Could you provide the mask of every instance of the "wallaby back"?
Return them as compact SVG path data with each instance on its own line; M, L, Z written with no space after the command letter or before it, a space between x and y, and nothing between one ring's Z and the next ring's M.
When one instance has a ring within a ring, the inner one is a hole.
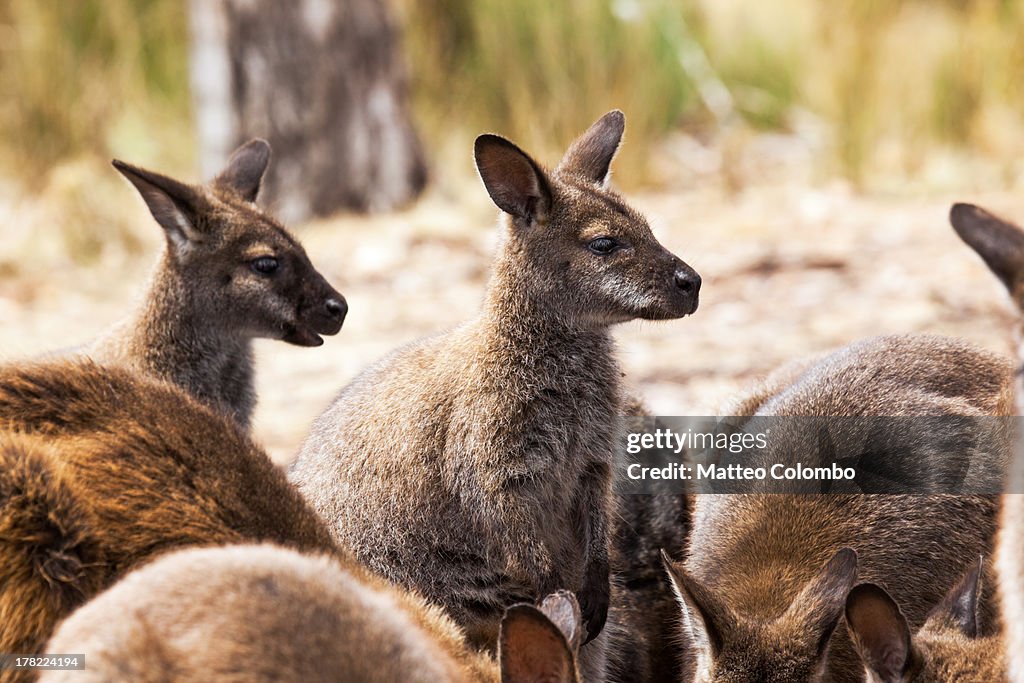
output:
M692 672L686 680L732 682L863 681L863 670L844 631L832 632L842 616L845 596L858 578L889 585L912 626L921 626L929 609L943 598L942 587L952 585L964 571L964 559L989 553L995 528L996 496L825 494L790 495L749 493L696 495L692 532L684 566L671 567L682 610L684 640L692 645ZM1013 368L1001 358L961 342L932 337L883 337L853 345L819 361L774 395L760 400L760 415L873 416L895 417L1004 414L1008 411ZM929 446L917 453L912 446L918 441L912 433L887 454L883 442L876 457L905 458L917 467L961 456ZM771 434L775 456L794 458L816 446L816 436L793 429ZM982 418L974 444L998 437L977 455L998 471L1007 436ZM992 609L986 600L982 610L988 618Z
M305 555L272 545L243 545L175 552L133 573L64 621L47 647L52 651L87 652L87 671L47 672L41 681L245 681L249 683L285 681L420 682L521 681L576 682L573 638L580 628L578 608L571 596L551 596L540 608L524 605L514 607L503 621L500 665L488 655L467 648L460 630L435 606L370 576L363 568L330 557Z
M1024 455L1021 451L1018 434L1014 458L1006 484L1006 493L1003 497L996 562L1001 606L1002 622L1005 629L1006 655L1010 680L1024 681L1024 494ZM957 234L982 257L986 264L1005 286L1018 310L1024 312L1024 231L1018 226L976 206L959 203L951 208L950 220ZM1024 387L1021 383L1022 376L1018 368L1016 386L1016 415L1024 415ZM1015 331L1020 356L1024 359L1024 336L1019 323Z
M847 597L845 612L847 629L864 665L866 680L870 683L995 683L1007 680L1000 635L981 635L980 621L981 587L984 570L983 563L979 561L972 566L929 615L921 629L912 637L907 620L898 605L882 587L874 584L862 584L854 588Z
M355 380L316 422L290 473L294 482L329 523L336 538L372 568L444 606L476 644L495 647L501 615L511 603L530 602L558 589L572 590L579 598L589 639L601 632L608 604L608 515L611 461L621 418L620 376L608 327L633 318L668 319L692 313L698 304L699 276L656 241L643 217L606 186L607 171L623 132L623 114L611 111L574 142L556 170L546 171L509 141L488 134L477 139L476 164L488 193L503 212L507 237L496 258L482 313L474 320L446 334L419 341L390 355Z
M58 361L21 367L0 367L0 430L4 465L0 470L0 529L0 569L8 579L0 587L0 652L38 652L56 623L80 603L134 567L169 549L191 546L267 540L308 551L337 552L326 527L265 454L245 436L231 420L195 402L175 386L123 370L98 366L90 362ZM16 680L17 673L0 671L0 681Z
M337 334L347 310L345 301L314 268L301 245L279 223L254 204L271 153L267 142L255 139L237 149L222 172L210 183L195 187L115 160L113 165L134 185L165 234L166 244L140 309L87 348L85 353L100 363L122 365L174 383L202 402L231 416L247 429L255 402L251 340L263 336L309 347L322 344L321 334Z

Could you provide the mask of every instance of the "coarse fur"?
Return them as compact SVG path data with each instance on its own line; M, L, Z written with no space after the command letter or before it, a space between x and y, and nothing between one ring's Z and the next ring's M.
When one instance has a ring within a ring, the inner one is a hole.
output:
M1005 630L1006 656L1009 679L1015 681L1024 681L1024 454L1020 451L1019 438L1010 469L1002 502L996 558L1002 622ZM980 255L989 268L1005 286L1018 311L1024 312L1024 231L1019 226L971 204L958 203L951 208L950 220L957 234ZM1024 415L1024 388L1019 367L1016 377L1016 416ZM1024 359L1024 338L1023 317L1015 330L1019 357Z
M51 652L86 652L87 671L54 671L43 674L41 682L130 683L193 681L264 683L280 681L376 683L391 682L425 683L486 681L576 683L575 649L578 645L579 609L570 593L551 595L538 607L520 604L508 612L503 620L499 661L466 645L461 631L441 610L406 591L396 589L353 564L345 565L333 557L305 555L268 544L177 551L131 574L65 620L46 648Z
M611 462L622 410L620 375L608 327L633 319L671 319L692 313L698 305L699 275L656 242L645 219L605 185L609 166L625 125L621 112L609 112L572 145L555 171L547 172L513 144L492 134L478 137L475 147L476 164L488 193L502 211L507 236L495 260L482 312L477 318L449 332L411 344L377 363L349 385L315 424L291 470L291 478L330 525L337 539L376 571L444 606L474 643L494 648L504 608L565 588L577 593L589 639L598 635L606 618L609 588L608 549ZM595 647L584 647L583 658L594 657Z
M254 204L270 155L269 144L257 138L235 151L224 170L210 183L196 187L114 160L114 165L136 188L166 235L166 244L138 310L82 351L97 362L124 366L176 384L202 402L233 417L244 428L248 429L255 402L252 339L263 336L309 347L323 344L320 335L338 333L348 308L345 301L314 268L301 245L278 222Z
M662 548L671 551L673 560L682 561L689 530L692 496L685 486L677 493L654 493L648 494L616 493L612 522L611 559L612 583L607 629L607 670L609 681L675 681L681 674L675 625L679 619L679 612L670 581L664 570L661 556ZM631 396L626 401L624 432L647 431L665 427L638 398ZM629 463L621 462L615 468L616 476L624 477ZM624 459L627 453L624 443L618 450L618 456Z
M991 552L997 503L995 495L871 495L870 480L858 494L798 495L750 493L696 495L685 564L670 568L682 610L682 636L688 669L683 680L725 682L863 681L863 670L844 629L833 632L842 615L845 596L857 578L888 586L913 628L919 627L932 607L964 572L964 559ZM863 417L966 416L977 419L978 431L970 443L994 439L972 455L997 471L1009 448L1003 420L984 416L1006 416L1012 408L1012 366L1001 358L955 339L916 337L879 337L844 348L798 373L793 383L760 400L760 416L859 416ZM893 444L875 442L875 457L884 460L900 457L893 478L965 456L958 449L943 450L941 441L919 433L909 433ZM771 434L774 455L780 457L816 451L818 435L791 429ZM993 622L991 599L982 600L985 624ZM965 471L980 470L967 461Z
M57 622L75 607L131 569L164 552L180 547L252 541L270 541L307 551L339 552L325 525L264 452L253 443L231 419L196 402L174 385L118 368L103 367L88 361L57 360L46 363L0 369L0 594L0 652L38 653ZM9 682L27 674L0 670L0 681Z
M867 683L997 683L1008 680L1002 650L1002 638L998 635L982 635L979 628L982 579L985 573L983 563L980 559L949 592L940 604L935 607L919 631L912 636L906 619L898 605L884 589L874 584L863 584L854 588L846 601L846 624L854 644L863 661Z

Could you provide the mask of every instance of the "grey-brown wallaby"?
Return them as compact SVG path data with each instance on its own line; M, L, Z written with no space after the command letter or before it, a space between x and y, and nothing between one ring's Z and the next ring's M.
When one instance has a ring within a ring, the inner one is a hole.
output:
M1024 455L1021 451L1019 435L1003 498L996 560L1002 620L1005 633L1007 666L1010 680L1024 682L1024 494ZM1008 290L1016 307L1024 313L1024 229L975 205L959 203L951 208L950 220L957 234L980 255L987 265ZM1016 374L1016 415L1024 415L1024 390L1020 368ZM1019 355L1024 358L1022 329L1020 325L1015 329Z
M192 681L265 683L278 682L426 683L503 681L507 683L577 683L575 656L581 629L579 608L570 592L550 595L539 605L513 605L502 619L498 660L468 647L459 628L436 606L330 557L306 555L270 545L242 545L175 552L129 575L64 621L47 648L51 651L86 653L86 671L45 672L40 681L131 683Z
M749 493L696 495L692 515L692 531L684 565L670 568L680 598L688 680L726 682L862 681L864 671L844 629L834 630L843 615L846 593L857 579L889 585L912 628L919 628L932 608L964 573L964 559L989 553L995 529L996 496L825 494L794 495ZM912 337L881 337L847 347L814 363L772 392L762 391L758 415L879 416L1006 416L1012 408L1012 366L997 356L952 338ZM921 457L940 466L942 458L961 458L961 452L944 452L933 439L919 435L923 448L915 451L913 434L887 453L885 443L876 443L875 458L904 458L916 472ZM819 434L787 430L772 435L775 454L817 452ZM1005 434L981 419L981 436L995 438L985 455L996 469L1008 446ZM987 598L981 607L987 629L994 609Z
M208 185L194 186L115 160L112 164L134 185L165 234L166 244L139 310L84 350L89 357L103 364L117 364L173 382L204 403L225 412L247 429L255 402L251 341L262 336L304 346L321 345L321 335L338 333L347 310L346 302L314 268L301 245L275 220L254 204L271 155L269 144L256 138L237 149L222 172Z
M897 604L883 588L875 584L862 584L855 587L847 598L845 612L846 624L855 647L863 662L867 683L998 683L1007 680L1001 638L996 635L982 635L980 625L981 584L984 573L983 562L979 561L966 572L964 576L929 615L923 626L913 636L905 617Z
M330 525L337 539L376 571L444 606L476 644L494 647L504 608L565 588L577 593L590 640L602 630L608 603L608 515L612 453L617 441L622 404L619 373L609 327L633 319L661 320L682 317L697 310L700 277L656 241L645 219L607 186L609 167L623 134L624 116L615 110L605 115L572 144L557 168L548 172L512 143L495 135L481 135L475 142L475 161L486 190L502 212L506 235L495 262L480 316L445 334L418 341L388 356L356 379L315 423L290 476Z
M100 366L86 360L53 360L46 363L0 368L0 653L39 653L59 620L132 569L166 552L183 547L267 541L306 551L342 555L323 522L288 481L283 473L228 417L199 403L178 387L122 368ZM28 680L32 672L0 669L0 682Z

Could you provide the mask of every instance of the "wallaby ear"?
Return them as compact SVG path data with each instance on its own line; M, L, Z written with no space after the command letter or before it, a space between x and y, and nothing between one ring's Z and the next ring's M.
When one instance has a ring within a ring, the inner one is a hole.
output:
M670 578L683 614L683 627L690 639L692 645L698 653L698 660L713 661L722 651L724 644L724 635L735 627L736 623L735 617L727 606L721 603L714 594L698 581L680 568L675 566L664 550L661 550L662 561Z
M842 614L847 597L857 578L857 553L850 548L842 548L834 554L814 578L809 581L794 599L787 610L786 616L799 621L816 640L819 653L823 652Z
M528 223L546 218L551 204L551 195L546 175L540 167L524 152L511 142L499 136L487 134L478 136L475 142L474 152L477 169L488 193L496 205L505 212Z
M575 174L600 185L604 185L607 179L611 163L622 139L625 123L624 114L617 109L607 113L597 121L582 135L571 144L558 167L558 171Z
M186 250L190 244L202 241L203 236L196 226L196 219L201 198L194 188L162 175L144 170L115 159L111 164L133 184L142 197L156 221L162 226L172 247L179 251Z
M978 637L980 617L980 599L984 569L984 559L980 557L978 562L974 563L929 615L924 627L931 629L953 628L970 638Z
M262 180L269 163L271 152L269 142L258 138L249 141L235 150L232 154L226 166L213 181L218 185L232 189L249 202L255 202L260 189Z
M557 626L564 636L572 652L578 652L582 637L582 620L581 611L577 600L573 592L561 590L544 598L539 607L541 611L551 622Z
M959 236L980 255L990 269L1012 293L1024 275L1024 232L1019 227L992 214L972 204L958 203L953 205L950 211L950 222Z
M866 667L882 683L899 683L911 663L912 649L909 627L905 618L898 606L884 589L874 584L866 583L857 586L851 590L847 598L845 611L847 627L854 645Z
M565 682L578 681L574 656L562 630L539 609L531 605L519 604L507 609L501 624L499 639L499 657L502 683L532 683L536 681Z

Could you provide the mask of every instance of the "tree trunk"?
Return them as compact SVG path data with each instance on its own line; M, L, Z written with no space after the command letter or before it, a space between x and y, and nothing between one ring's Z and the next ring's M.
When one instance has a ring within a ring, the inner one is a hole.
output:
M208 176L221 167L233 148L251 137L265 137L273 148L273 161L260 196L284 221L299 221L345 209L360 211L389 210L413 200L426 184L426 169L421 145L410 119L398 33L384 0L191 0L192 52L192 78L203 170Z

